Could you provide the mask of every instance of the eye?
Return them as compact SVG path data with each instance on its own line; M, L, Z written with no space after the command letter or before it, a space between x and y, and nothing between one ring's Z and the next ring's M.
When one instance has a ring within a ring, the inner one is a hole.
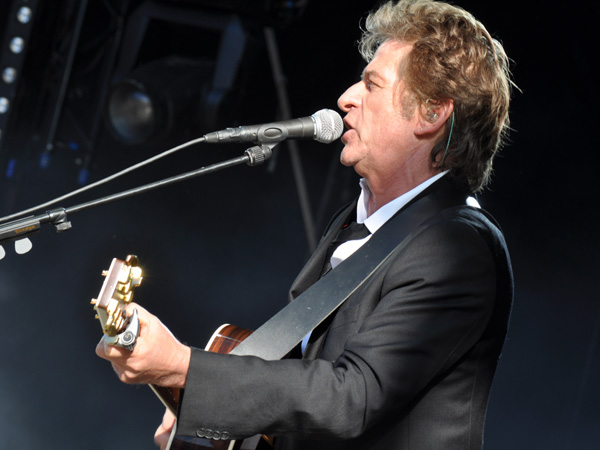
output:
M369 91L373 89L375 87L377 87L376 83L374 83L371 79L367 78L364 81L365 86Z

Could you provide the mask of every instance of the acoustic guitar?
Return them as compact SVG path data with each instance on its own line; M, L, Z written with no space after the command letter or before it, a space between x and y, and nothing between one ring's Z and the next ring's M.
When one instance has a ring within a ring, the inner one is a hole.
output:
M129 255L124 261L117 258L113 259L109 269L101 273L105 278L98 297L91 302L96 312L96 317L100 322L107 343L120 346L133 351L139 332L140 325L136 313L130 316L126 314L126 306L132 301L134 289L140 286L142 281L142 273L137 256ZM167 448L169 450L199 450L203 449L224 450L267 450L272 448L273 442L271 436L259 435L242 440L228 440L226 436L221 435L217 436L196 437L177 435L175 424ZM212 336L205 349L215 353L227 354L252 333L252 331L232 325L226 324L218 328ZM158 398L173 414L177 416L180 389L154 385L149 385Z

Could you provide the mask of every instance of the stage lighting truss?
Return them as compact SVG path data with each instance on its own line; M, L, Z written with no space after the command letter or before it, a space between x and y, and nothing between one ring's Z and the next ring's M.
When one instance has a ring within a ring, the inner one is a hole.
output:
M20 75L27 48L27 43L30 37L33 20L38 0L14 0L8 17L0 51L0 153L5 140L10 118L15 106Z

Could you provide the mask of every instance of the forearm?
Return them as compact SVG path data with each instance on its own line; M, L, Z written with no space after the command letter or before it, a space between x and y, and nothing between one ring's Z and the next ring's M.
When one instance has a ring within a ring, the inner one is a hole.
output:
M362 413L364 406L359 403L365 399L364 384L356 374L350 376L346 368L336 367L330 362L319 360L312 361L298 360L265 361L259 358L212 354L201 350L192 349L188 380L181 407L178 422L178 432L192 436L199 427L228 432L232 438L244 438L255 434L292 435L332 439L348 437L362 428Z

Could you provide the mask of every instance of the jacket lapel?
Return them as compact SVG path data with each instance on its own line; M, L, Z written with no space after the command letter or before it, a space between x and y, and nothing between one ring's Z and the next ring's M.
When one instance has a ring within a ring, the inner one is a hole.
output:
M298 296L315 283L317 282L320 277L323 266L325 262L326 253L329 246L341 228L347 221L350 215L353 214L356 207L356 200L339 212L330 223L324 235L320 241L315 251L293 282L289 291L289 302Z
M354 201L333 219L325 235L321 240L315 252L304 267L292 285L290 292L291 301L307 289L319 279L328 247L341 227L346 223L350 215L354 214L357 202ZM411 204L421 201L429 201L434 203L434 209L438 212L450 206L465 204L467 194L460 191L449 176L444 176L422 192L395 214L400 214ZM335 314L334 313L312 332L310 340L302 359L316 359L320 352Z

